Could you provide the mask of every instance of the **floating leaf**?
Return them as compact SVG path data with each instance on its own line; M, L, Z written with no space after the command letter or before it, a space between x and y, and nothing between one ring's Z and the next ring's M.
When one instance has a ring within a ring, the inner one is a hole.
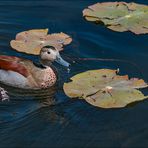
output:
M107 27L108 28L112 30L121 32L125 31L129 31L128 30L135 33L136 34L141 34L148 33L148 6L134 3L118 2L106 2L102 3L98 3L88 7L89 8L85 9L84 8L83 15L86 19L86 20L94 22L99 23L103 22Z
M20 52L24 52L24 53L37 55L39 54L42 47L48 45L56 47L59 51L63 50L63 45L65 45L70 44L72 40L71 37L66 34L62 33L60 33L48 34L48 29L39 29L37 30L31 30L22 32L17 34L15 40L11 40L11 42L10 43L12 48Z
M148 86L144 81L144 80L136 78L128 79L128 75L122 76L117 75L118 71L119 70L101 69L99 70L92 70L81 73L76 75L71 78L72 82L65 83L63 88L67 96L71 97L72 98L77 98L84 99L89 103L95 106L101 107L104 108L115 108L124 107L128 104L133 102L142 100L147 98L148 96L144 96L142 92L137 89L140 88L144 88Z

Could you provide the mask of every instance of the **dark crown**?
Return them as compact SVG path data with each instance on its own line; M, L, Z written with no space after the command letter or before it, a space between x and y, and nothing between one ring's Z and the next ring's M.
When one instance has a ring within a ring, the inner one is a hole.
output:
M49 48L53 50L56 50L54 46L46 45L48 46L41 47L44 48Z

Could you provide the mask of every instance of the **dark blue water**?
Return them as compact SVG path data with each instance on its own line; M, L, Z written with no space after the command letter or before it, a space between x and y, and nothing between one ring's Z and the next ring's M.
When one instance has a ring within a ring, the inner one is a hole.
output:
M70 99L64 95L63 91L58 89L55 98L57 102L56 105L42 107L43 103L42 101L30 100L26 101L9 99L12 100L8 103L0 103L0 147L15 147L26 147L55 147L66 148L79 147L83 148L104 147L148 147L148 102L147 100L122 109L107 109L96 108L80 100L75 101ZM77 61L77 64L72 64L71 73L67 75L66 71L60 69L61 74L60 75L64 82L69 79L70 76L82 71L90 69L107 68L111 68L113 69L120 68L121 74L128 74L132 77L140 77L148 81L148 35L135 35L129 32L120 33L111 31L104 27L95 25L84 20L82 16L82 10L88 6L102 0L48 0L24 1L20 0L6 1L0 1L0 54L12 55L29 58L36 61L38 57L22 54L12 50L9 45L10 40L14 38L17 33L26 30L37 28L49 28L49 33L60 32L64 32L72 36L73 40L72 44L66 47L64 53L72 56L81 57L106 58L112 58L126 60L135 63L140 69L131 64L122 62L88 61ZM134 2L148 4L148 0L135 0Z

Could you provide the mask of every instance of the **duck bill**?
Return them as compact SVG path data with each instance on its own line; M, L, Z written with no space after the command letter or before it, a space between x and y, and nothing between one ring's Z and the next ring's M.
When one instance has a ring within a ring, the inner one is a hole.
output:
M60 55L58 55L55 61L60 64L66 67L69 67L71 65L63 59Z

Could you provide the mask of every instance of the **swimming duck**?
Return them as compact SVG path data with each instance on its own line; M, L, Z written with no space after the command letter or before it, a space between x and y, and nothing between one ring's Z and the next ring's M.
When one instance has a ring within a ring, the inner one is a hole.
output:
M60 64L64 66L69 67L70 65L69 63L62 59L62 58L59 53L59 52L55 47L51 46L46 46L41 49L39 57L40 61L40 65L36 64L32 61L30 60L17 57L13 56L0 55L0 82L9 85L16 87L23 88L45 88L53 86L56 82L57 80L57 76L53 68L52 63L53 62L55 61Z

